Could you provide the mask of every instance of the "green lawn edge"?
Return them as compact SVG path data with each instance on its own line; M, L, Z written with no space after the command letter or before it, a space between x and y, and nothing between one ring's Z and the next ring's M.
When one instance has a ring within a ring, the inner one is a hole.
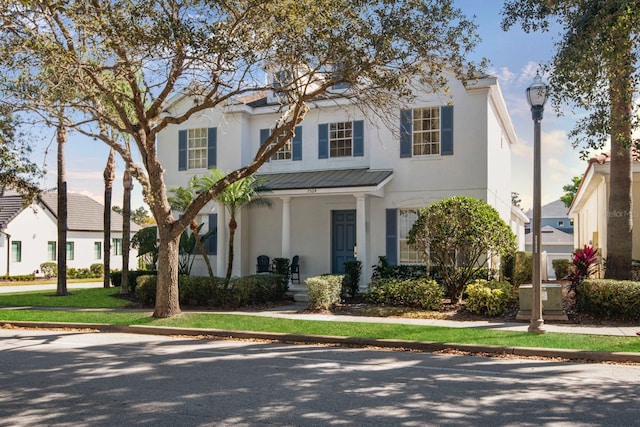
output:
M235 331L281 333L287 334L348 337L360 338L501 346L506 347L525 347L593 351L640 353L640 338L632 337L560 333L532 334L525 332L502 331L486 328L456 328L450 327L344 321L334 320L330 321L274 318L262 316L237 314L184 312L180 315L167 319L156 319L151 316L151 311L127 311L128 300L114 297L120 292L118 288L72 289L69 296L56 296L50 291L37 291L8 294L0 294L0 306L7 307L0 310L0 321L5 323L25 321L38 322L84 323L113 325L140 325L183 328L214 329ZM33 309L38 306L54 308L45 310ZM80 311L84 309L95 311Z

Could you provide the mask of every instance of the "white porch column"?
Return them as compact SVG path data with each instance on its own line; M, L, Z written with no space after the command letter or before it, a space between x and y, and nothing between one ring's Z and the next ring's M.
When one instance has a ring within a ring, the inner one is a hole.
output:
M291 220L290 201L290 197L281 197L282 203L283 203L282 210L282 252L281 256L284 258L291 258Z
M356 207L356 234L357 254L357 258L361 263L362 271L361 269L360 285L359 289L362 292L366 291L365 287L367 283L369 275L369 270L367 252L366 211L366 196L363 194L354 194L357 200Z
M224 277L226 273L226 264L227 256L226 235L227 226L226 215L226 210L223 204L216 202L217 220L217 234L216 232L217 244L216 269L216 275L219 277Z

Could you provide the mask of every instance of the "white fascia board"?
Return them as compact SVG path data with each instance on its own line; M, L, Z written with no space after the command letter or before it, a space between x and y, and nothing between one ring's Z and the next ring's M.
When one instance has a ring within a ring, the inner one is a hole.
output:
M272 190L263 197L272 197L294 196L298 197L303 196L338 196L347 195L352 196L356 194L364 194L377 197L384 197L384 186L391 180L390 176L381 183L375 186L340 187L338 188L312 188L283 190Z
M593 178L595 173L596 163L589 163L588 167L584 174L580 185L574 197L574 199L568 211L567 216L570 218L574 218L577 210L582 207L583 203L583 198L588 194L592 192L591 186L593 185ZM603 164L598 166L604 166Z

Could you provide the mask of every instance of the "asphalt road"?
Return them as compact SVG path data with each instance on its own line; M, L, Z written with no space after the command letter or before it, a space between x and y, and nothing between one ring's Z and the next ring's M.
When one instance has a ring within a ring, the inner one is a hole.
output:
M420 426L439 425L462 426L521 426L536 425L559 426L636 426L640 417L640 366L587 364L521 359L505 359L451 355L313 346L302 346L244 341L193 340L188 338L106 333L81 333L68 331L0 329L0 426L72 425L77 426L259 426Z

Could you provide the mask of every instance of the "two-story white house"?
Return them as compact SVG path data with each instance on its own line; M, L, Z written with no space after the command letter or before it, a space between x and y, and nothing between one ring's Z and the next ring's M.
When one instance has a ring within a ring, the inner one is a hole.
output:
M259 175L271 192L264 194L274 202L271 208L242 209L235 241L234 276L254 274L257 256L300 258L301 278L327 273L342 273L345 260L357 259L362 262L363 285L368 283L373 267L383 255L391 263L418 263L421 256L407 245L407 234L416 218L417 209L454 195L470 196L486 201L497 210L505 222L523 231L524 220L513 217L511 202L511 146L518 140L496 77L487 76L465 84L451 79L449 93L445 96L425 91L396 111L386 111L383 118L344 99L323 99L312 103L304 121L295 129L295 137L259 170ZM165 168L167 186L185 186L192 175L204 175L211 166L226 172L248 164L280 115L272 94L264 93L241 102L198 114L182 124L170 127L157 138L158 155ZM210 257L218 275L225 275L228 215L218 203L209 203L197 220L211 229L217 227L217 238L209 241ZM192 271L196 274L207 275L202 260L197 260ZM185 109L191 100L179 99L169 109Z

